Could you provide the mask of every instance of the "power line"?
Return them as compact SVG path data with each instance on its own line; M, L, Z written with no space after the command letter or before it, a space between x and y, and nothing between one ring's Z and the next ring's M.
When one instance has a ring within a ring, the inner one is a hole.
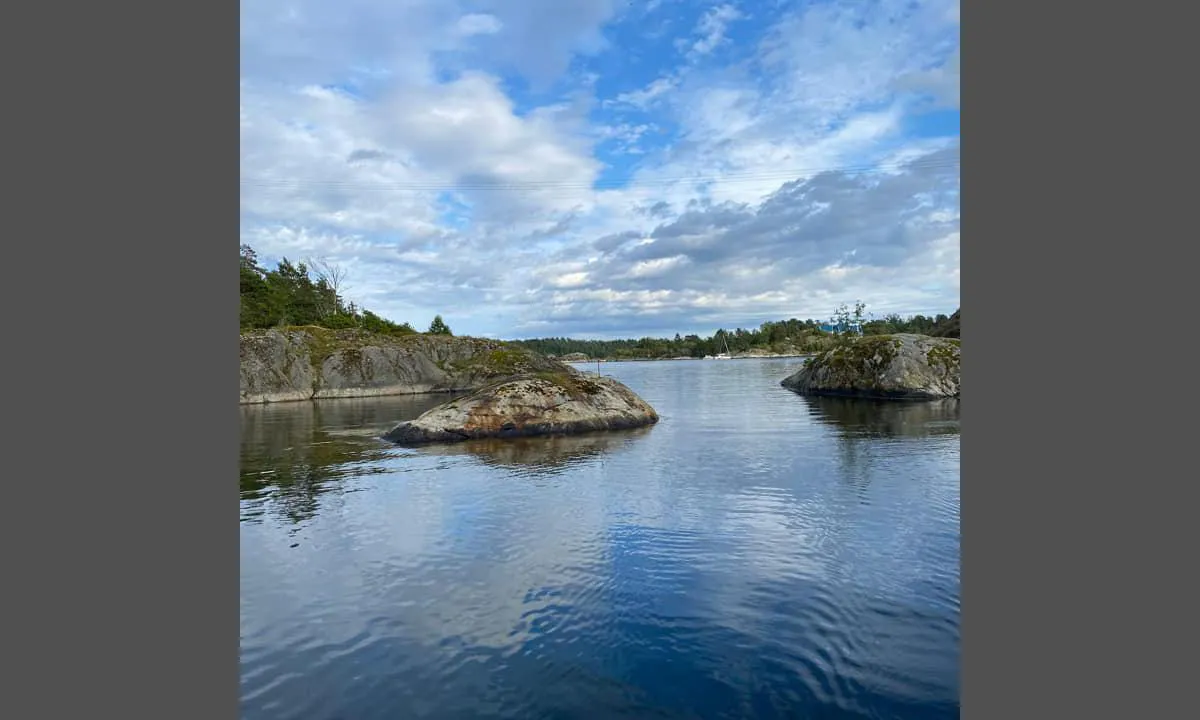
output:
M295 178L274 180L242 179L241 186L267 188L312 187L332 189L366 187L420 190L451 190L568 189L588 190L609 187L618 189L628 186L632 179L598 180L590 182L550 181L429 183L394 181L355 181ZM773 180L793 180L800 176L831 172L851 172L893 169L934 170L960 167L958 160L915 164L896 163L817 169L804 169L751 173L730 173L718 175L698 175L636 180L637 186L662 186L680 183L710 183L731 184Z
M893 169L936 170L960 168L961 162L957 159L923 161L901 161L886 163L783 169L772 171L732 172L715 175L699 175L637 179L599 179L593 182L582 182L543 180L516 181L439 183L383 180L376 181L305 178L267 179L241 178L241 187L265 189L325 189L330 190L363 188L419 191L506 190L572 190L625 189L635 181L634 189L666 186L682 183L731 185L770 181L790 181L802 176L831 172L853 173Z

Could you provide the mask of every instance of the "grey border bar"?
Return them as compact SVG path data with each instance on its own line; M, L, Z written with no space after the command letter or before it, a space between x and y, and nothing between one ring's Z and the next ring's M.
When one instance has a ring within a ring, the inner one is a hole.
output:
M139 3L30 4L5 14L4 43L8 53L5 113L8 237L6 247L8 329L4 345L10 430L5 445L5 653L9 659L4 698L8 717L235 718L238 714L238 434L235 252L239 234L238 3Z

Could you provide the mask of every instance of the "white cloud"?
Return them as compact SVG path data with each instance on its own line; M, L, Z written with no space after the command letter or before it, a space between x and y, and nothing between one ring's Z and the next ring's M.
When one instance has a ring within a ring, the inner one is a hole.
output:
M613 103L622 103L643 109L650 105L653 101L671 91L678 84L678 78L670 77L662 77L656 79L643 88L619 94L614 98Z
M603 26L617 14L618 4L617 0L479 0L475 4L490 11L504 26L504 33L487 46L488 58L514 68L538 87L545 87L567 71L573 56L577 54L589 55L600 51L607 46L602 30Z
M493 15L476 13L466 15L460 18L457 24L458 33L463 36L488 35L497 33L503 28L503 24Z
M687 255L681 254L673 256L640 261L634 264L628 273L626 277L637 278L646 278L658 276L691 262Z
M586 284L590 275L586 272L572 272L560 276L551 281L552 285L559 288L567 288L578 287Z
M469 73L449 83L396 86L383 101L368 102L338 91L310 87L291 92L243 93L243 210L261 217L285 217L291 222L324 224L367 231L396 231L407 237L438 238L450 231L438 226L440 189L457 185L461 197L472 206L478 222L510 222L517 212L534 221L577 204L579 194L560 189L563 184L586 190L600 168L586 137L575 134L544 112L518 116L494 77ZM306 117L304 125L284 120L288 115Z
M944 64L924 71L913 72L898 79L898 86L903 89L931 96L937 106L945 108L958 108L960 103L960 51L956 48Z
M710 9L701 19L697 27L697 33L700 37L691 44L690 53L697 56L709 54L724 41L727 28L730 23L744 17L732 4L724 4Z
M947 312L958 299L958 149L949 147L916 159L909 167L865 176L831 172L786 185L756 205L734 202L699 204L653 230L653 243L633 235L616 235L594 244L598 255L588 263L588 286L575 293L567 288L553 294L554 312L544 316L540 294L514 302L530 302L529 317L550 318L555 329L588 319L595 326L628 324L630 317L654 311L649 323L655 328L684 327L690 318L703 317L713 324L743 322L748 314L764 319L795 316L824 317L847 298L863 298L874 311Z
M905 137L913 94L958 103L957 2L806 5L776 17L744 62L721 66L719 49L741 14L732 4L711 7L690 30L685 65L645 67L623 80L632 63L662 56L650 47L615 46L605 27L624 18L614 0L483 0L472 2L353 0L347 5L267 0L242 7L242 237L268 256L324 255L351 266L357 300L382 313L420 325L441 311L459 332L512 334L520 325L564 332L655 323L678 330L750 314L762 319L808 312L824 315L847 297L865 295L905 311L948 311L957 298L957 156L936 155L952 142ZM942 158L941 176L902 166L920 157ZM873 185L827 169L879 167ZM807 181L807 196L796 195L792 181ZM631 181L613 189L613 177Z

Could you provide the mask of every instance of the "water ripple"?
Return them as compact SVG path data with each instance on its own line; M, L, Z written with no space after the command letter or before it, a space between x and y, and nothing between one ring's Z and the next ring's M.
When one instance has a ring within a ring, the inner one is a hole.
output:
M950 718L958 716L959 591L959 454L955 407L900 408L810 401L777 388L789 365L773 361L608 365L660 410L661 424L645 432L506 444L475 443L442 449L402 450L380 443L371 435L415 408L383 398L318 411L277 409L244 416L242 532L242 715L249 720L355 718Z

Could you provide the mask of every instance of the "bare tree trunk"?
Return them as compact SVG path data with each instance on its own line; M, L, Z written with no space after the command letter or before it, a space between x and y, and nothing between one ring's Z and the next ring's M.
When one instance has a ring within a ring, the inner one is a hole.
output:
M341 306L347 273L345 269L326 258L314 259L309 258L306 262L311 267L318 282L323 281L331 289L333 296L331 303L332 307L322 307L326 316L338 313L342 309ZM323 302L329 300L323 298Z

